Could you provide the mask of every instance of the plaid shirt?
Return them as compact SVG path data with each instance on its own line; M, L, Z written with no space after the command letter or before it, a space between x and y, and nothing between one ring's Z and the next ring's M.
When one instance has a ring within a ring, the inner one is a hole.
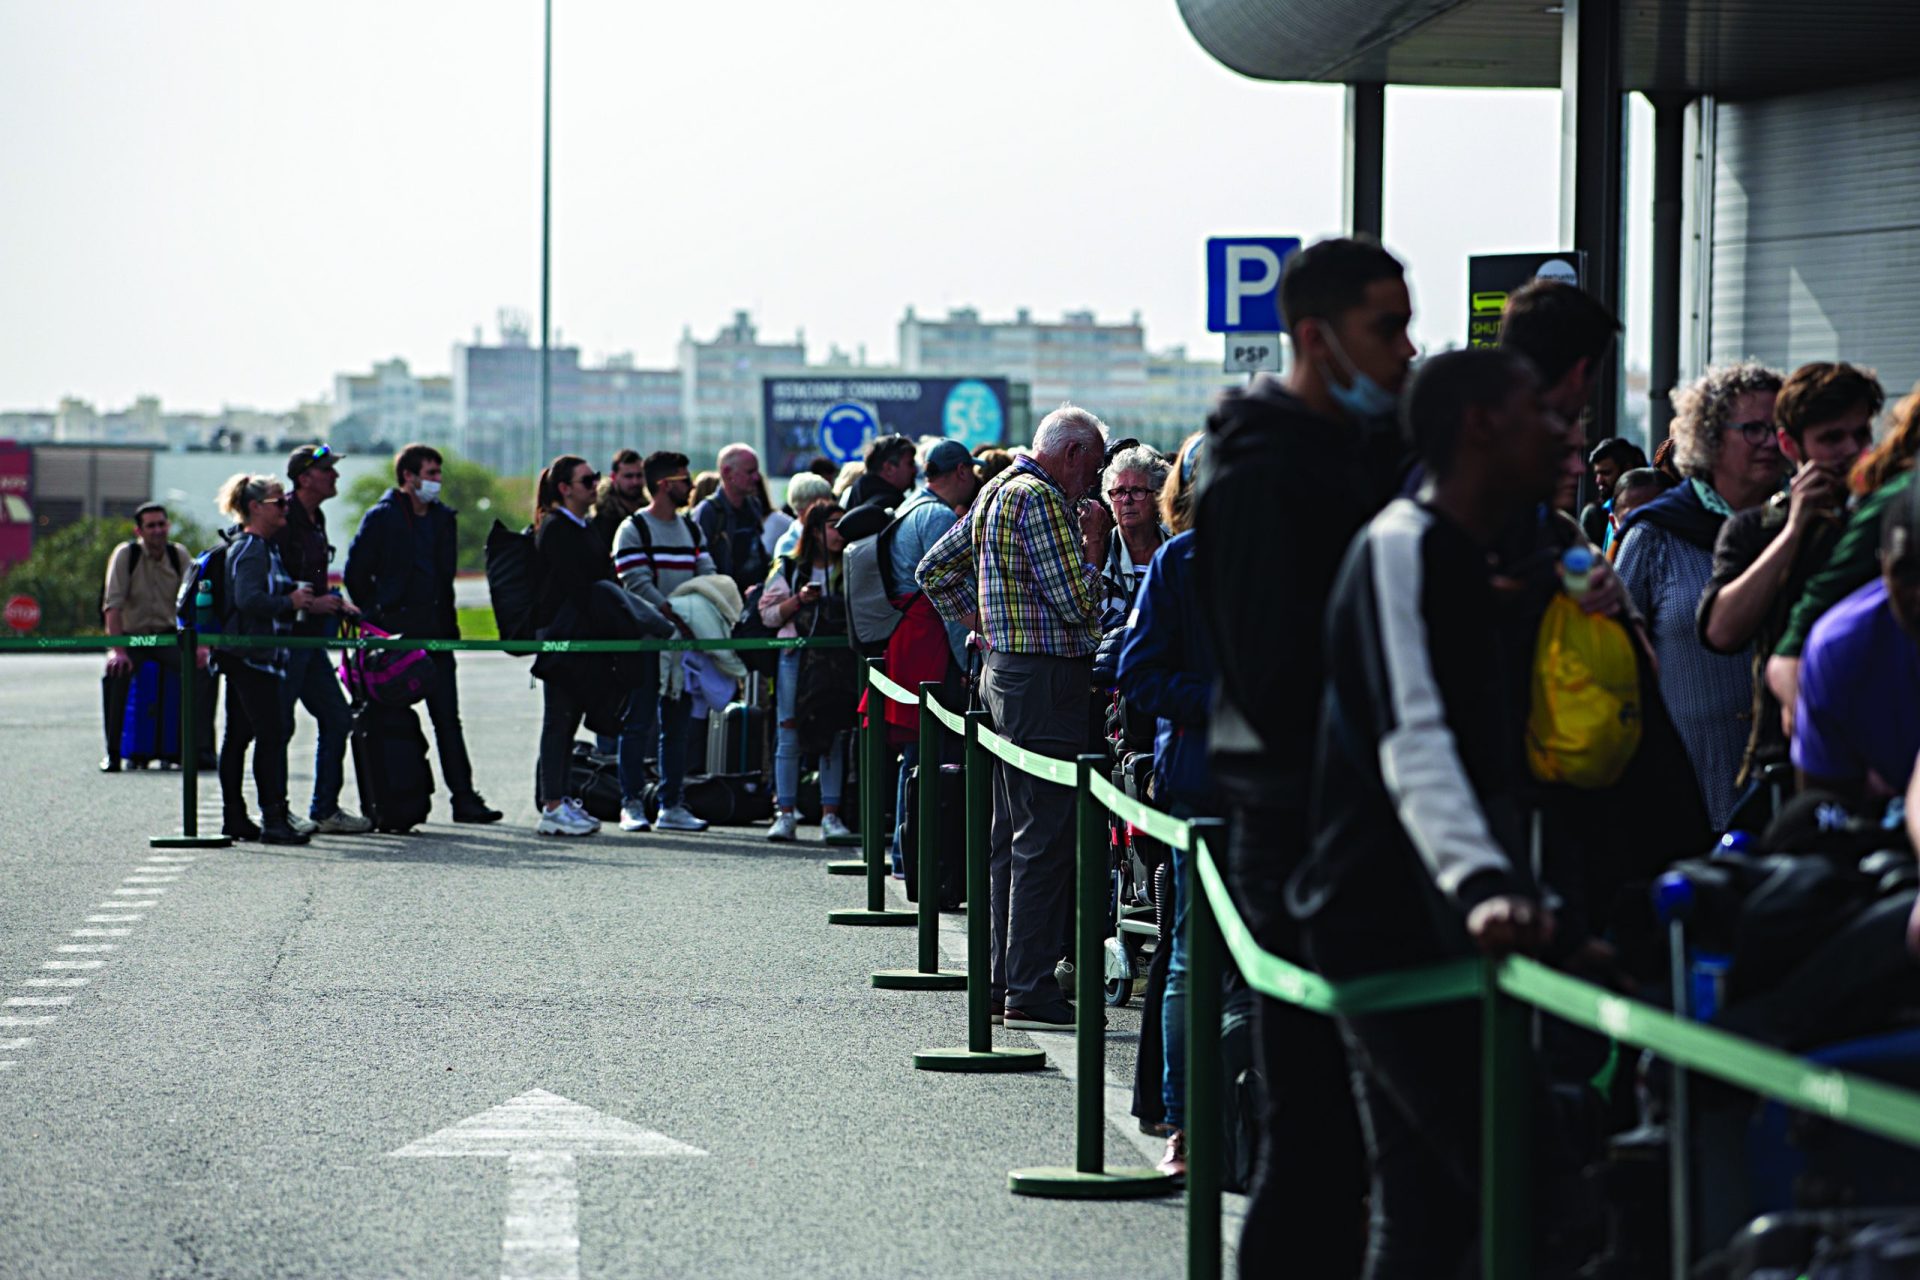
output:
M1085 563L1079 527L1062 489L1032 460L1023 456L982 490L969 513L934 544L918 567L918 582L942 616L954 621L978 609L980 631L994 650L1066 657L1090 656L1098 646L1103 588L1099 569Z

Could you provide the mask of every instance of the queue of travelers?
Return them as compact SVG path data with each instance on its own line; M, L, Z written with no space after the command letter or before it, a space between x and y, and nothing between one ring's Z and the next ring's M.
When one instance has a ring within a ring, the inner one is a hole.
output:
M1180 817L1225 819L1224 881L1260 947L1339 982L1476 955L1524 954L1628 990L1635 895L1676 860L1701 856L1723 832L1763 828L1795 789L1899 828L1903 795L1920 793L1920 388L1895 404L1875 444L1885 393L1871 370L1827 360L1786 372L1748 361L1711 368L1675 395L1670 439L1649 456L1591 416L1623 327L1578 287L1537 280L1508 299L1498 346L1417 358L1404 266L1373 240L1337 238L1291 254L1278 287L1293 363L1221 395L1206 425L1169 453L1112 434L1091 409L1063 403L1013 450L883 434L853 463L811 460L774 504L751 446L722 448L705 494L684 453L620 451L603 477L583 457L554 458L536 484L537 635L552 637L846 636L852 601L849 545L879 537L894 625L876 652L892 681L986 713L994 732L1029 751L1064 760L1135 737L1152 754L1151 803ZM1240 1248L1242 1274L1392 1277L1462 1274L1480 1247L1480 1012L1472 1003L1330 1018L1244 991L1251 1014L1259 1148ZM540 655L539 834L573 838L600 829L568 787L581 724L617 754L623 831L701 831L687 802L689 755L711 719L770 695L771 842L799 838L803 771L814 775L822 839L847 838L852 729L884 729L890 776L857 781L892 797L894 874L905 871L909 773L919 766L917 705L861 703L857 657L846 649L783 650L765 675L733 654ZM441 457L412 445L395 460L396 487L364 517L346 561L347 600L325 588L334 458L312 445L290 458L286 477L236 476L221 497L239 532L226 556L236 633L319 634L353 614L405 635L452 635L453 512L437 502ZM219 766L229 834L283 843L362 828L339 802L345 700L326 662L275 649L218 652L229 708ZM996 764L990 840L991 1017L1006 1027L1056 1031L1099 1013L1073 1007L1075 804L1072 790ZM1539 717L1548 621L1620 639L1627 698L1610 770L1592 779L1557 771ZM1184 1077L1192 853L1169 850L1170 957L1154 999L1164 1053L1152 1068L1167 1172L1185 1173ZM108 567L109 631L166 630L166 585L181 578L156 506ZM1534 1191L1544 1218L1533 1274L1571 1274L1564 1252L1583 1226L1576 1148L1546 1125L1535 1127ZM459 821L498 820L471 787L449 654L430 711ZM321 725L309 817L290 814L284 753L296 703ZM1556 1033L1537 1048L1544 1087L1594 1046ZM255 827L240 793L250 744L261 820ZM115 761L113 684L108 683L108 766Z

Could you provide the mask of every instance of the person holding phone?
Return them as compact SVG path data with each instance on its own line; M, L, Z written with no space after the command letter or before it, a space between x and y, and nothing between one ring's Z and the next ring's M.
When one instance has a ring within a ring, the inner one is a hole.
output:
M851 833L839 814L845 776L847 731L852 727L858 695L857 672L851 681L844 678L853 656L849 650L782 650L776 680L775 818L766 838L778 842L792 841L797 835L799 783L802 753L819 755L823 841ZM838 503L825 499L808 508L796 554L779 560L763 589L759 604L762 620L782 637L846 634L846 616L840 566L845 540L836 526L843 510ZM835 705L843 686L847 694L844 708ZM825 716L812 712L816 705L824 707ZM843 709L845 725L835 729Z

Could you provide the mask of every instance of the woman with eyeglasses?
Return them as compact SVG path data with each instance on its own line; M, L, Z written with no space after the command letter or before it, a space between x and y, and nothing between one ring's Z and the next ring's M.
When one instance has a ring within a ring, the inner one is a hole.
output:
M1156 551L1172 534L1160 520L1160 497L1171 470L1167 462L1152 448L1136 444L1117 451L1105 471L1102 493L1115 517L1103 574L1107 592L1106 606L1109 612L1119 609L1123 622Z
M1750 362L1714 368L1675 397L1674 458L1684 480L1661 497L1637 508L1623 521L1615 569L1645 621L1658 664L1660 690L1692 764L1713 829L1724 832L1738 798L1737 783L1748 737L1752 693L1751 644L1736 652L1714 652L1703 643L1695 624L1699 602L1712 577L1714 546L1723 524L1737 512L1760 505L1780 488L1785 467L1774 424L1775 401L1784 379L1778 371Z
M546 631L566 610L582 621L592 614L592 588L599 582L616 583L610 547L587 519L600 478L583 458L563 454L542 471L537 482L534 519L540 588L534 619L537 633ZM544 706L538 765L542 811L536 826L536 834L567 837L593 835L601 824L585 812L577 800L566 795L573 742L588 708L559 670L537 666L534 673L542 677Z
M782 650L776 678L775 817L766 838L786 843L797 837L799 781L803 754L818 756L823 840L851 834L839 814L845 772L847 735L854 723L859 692L857 662L849 649ZM803 517L801 538L794 554L777 561L760 595L760 618L782 638L846 635L847 625L840 557L846 542L836 525L843 512L839 504L829 499L815 502Z
M280 647L215 650L217 669L228 678L227 720L218 764L224 813L223 833L232 838L281 845L304 845L309 838L291 825L287 795L287 720L282 701L289 651ZM273 541L286 525L289 500L278 480L270 476L239 474L229 479L219 492L219 507L239 524L238 536L229 544L224 561L229 614L223 621L223 633L234 636L289 636L296 613L337 614L344 603L339 596L319 595L288 577ZM243 789L248 745L253 745L253 770L261 816L257 827L249 817Z

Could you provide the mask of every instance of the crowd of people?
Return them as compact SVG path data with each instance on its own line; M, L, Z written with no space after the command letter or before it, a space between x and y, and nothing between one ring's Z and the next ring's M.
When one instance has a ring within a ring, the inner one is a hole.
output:
M1373 241L1333 238L1293 254L1279 284L1293 364L1223 394L1207 424L1169 453L1111 434L1089 408L1062 404L1011 450L882 435L855 464L815 459L773 504L753 448L731 444L698 476L683 453L620 451L603 478L585 458L558 456L539 475L533 520L539 637L845 636L860 606L847 549L873 539L890 627L870 649L894 681L988 713L994 731L1026 750L1066 760L1132 738L1152 752L1151 801L1177 816L1227 819L1226 881L1261 947L1339 980L1472 955L1523 952L1624 987L1622 896L1734 828L1759 829L1792 791L1818 792L1872 819L1898 813L1920 750L1920 389L1891 408L1871 370L1824 360L1787 372L1748 362L1712 368L1674 397L1671 437L1652 456L1618 435L1588 443L1594 389L1611 368L1621 324L1580 288L1540 280L1510 298L1497 347L1416 358L1403 265ZM1241 1259L1290 1258L1300 1275L1458 1275L1478 1248L1479 1009L1470 1003L1328 1020L1263 996L1254 1001L1255 1056L1266 1099ZM713 718L771 700L763 749L743 753L772 778L771 841L799 837L803 770L817 779L821 836L842 837L861 688L851 653L787 649L765 670L733 653L630 654L591 665L543 654L537 832L567 838L600 829L568 785L582 722L618 761L622 830L699 831L685 788ZM345 597L326 588L335 459L323 445L297 449L280 479L237 475L221 495L238 531L226 556L232 634L317 635L356 615L403 636L456 636L452 596L456 515L439 500L440 455L417 444L395 458L395 485L363 519L345 560ZM339 801L349 705L321 653L214 649L228 699L219 767L228 835L284 843L365 828ZM994 771L990 862L993 1019L1015 1029L1073 1027L1070 981L1075 820L1073 792L1004 765ZM1637 674L1633 732L1606 780L1576 785L1542 766L1540 634L1560 599L1627 640ZM107 570L109 631L170 630L184 556L154 504ZM1166 1169L1182 1173L1190 854L1170 850L1172 943L1160 1015ZM458 822L499 820L472 786L450 653L432 655L440 674L427 703ZM916 706L865 706L898 763L897 776L858 779L892 797L894 874L902 874L909 771L919 766ZM304 819L288 809L285 750L297 706L319 724L314 791ZM1535 1167L1543 1206L1565 1194L1570 1153L1543 1136ZM109 769L131 660L119 650L108 658ZM241 786L249 744L261 821L251 821Z

